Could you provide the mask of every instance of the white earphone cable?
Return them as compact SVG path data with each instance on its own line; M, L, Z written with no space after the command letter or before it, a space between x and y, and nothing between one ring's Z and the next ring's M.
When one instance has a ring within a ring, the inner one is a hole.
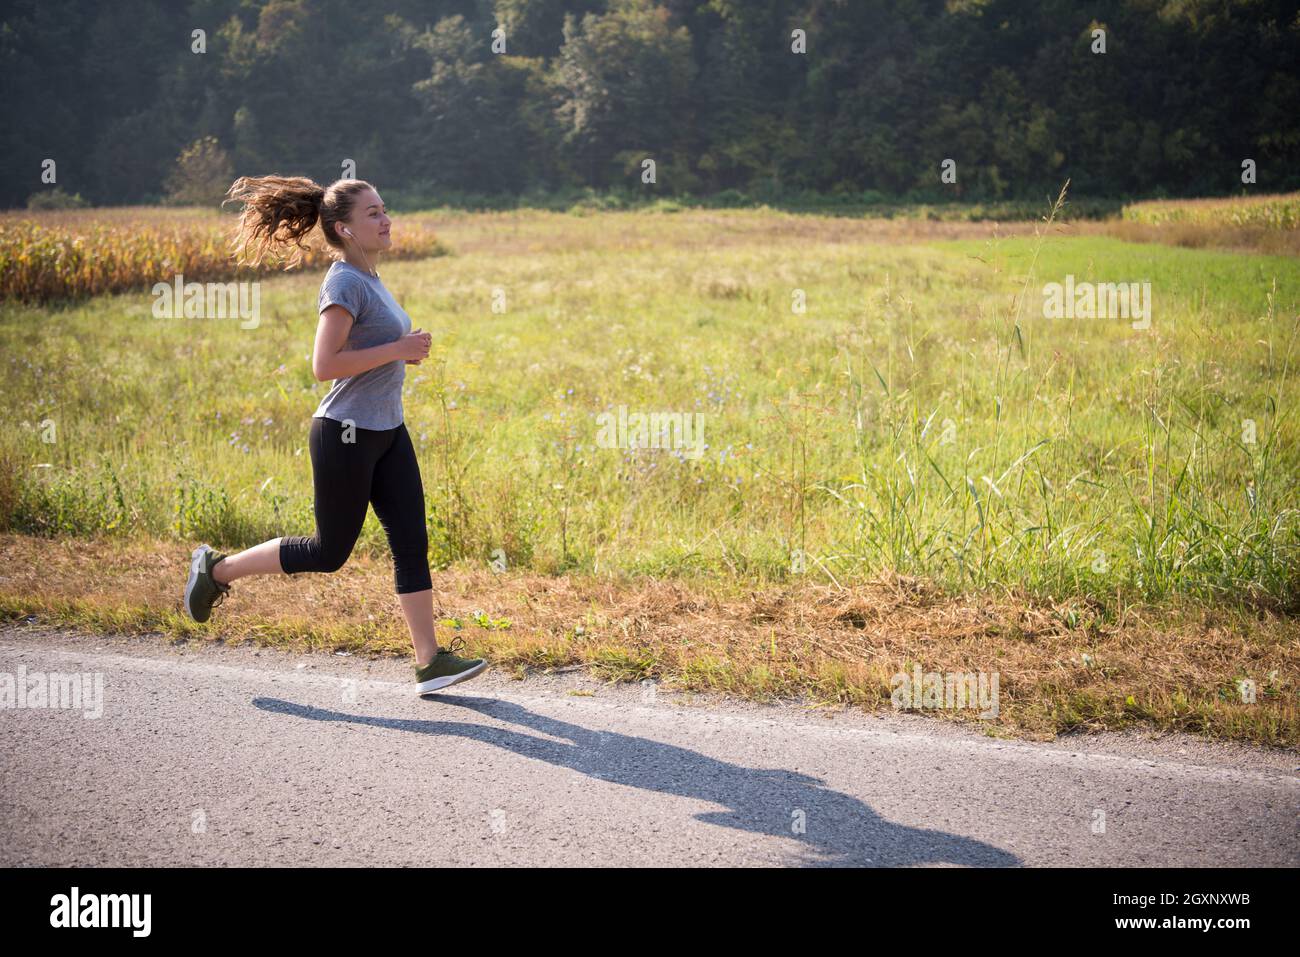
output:
M375 278L379 278L377 271L373 269L359 242L355 238L350 229L344 228L344 230L347 234L356 244L361 255L367 266L367 271L371 273Z

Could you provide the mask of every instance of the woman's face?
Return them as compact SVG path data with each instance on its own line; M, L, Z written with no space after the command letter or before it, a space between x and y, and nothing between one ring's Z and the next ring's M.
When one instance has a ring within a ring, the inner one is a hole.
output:
M367 189L356 196L349 218L337 227L345 248L358 244L365 252L383 252L392 246L390 233L391 221L386 212L382 199L374 189ZM341 231L345 227L350 230L351 236Z

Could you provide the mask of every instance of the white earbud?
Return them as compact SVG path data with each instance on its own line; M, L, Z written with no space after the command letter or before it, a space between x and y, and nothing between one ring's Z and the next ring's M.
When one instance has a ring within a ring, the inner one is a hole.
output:
M355 240L355 238L349 228L345 226L341 226L340 228L342 232L347 234L347 235ZM368 270L378 279L378 274L371 269L367 256L366 258L362 252L363 259L366 260Z

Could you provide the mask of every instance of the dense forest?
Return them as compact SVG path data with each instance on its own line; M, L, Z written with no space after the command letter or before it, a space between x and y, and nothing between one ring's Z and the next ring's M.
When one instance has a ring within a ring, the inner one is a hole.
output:
M0 206L22 206L33 193L54 188L41 174L54 159L57 187L101 205L162 199L182 153L202 140L219 174L304 174L329 183L353 159L357 176L405 197L512 196L585 188L704 196L732 190L759 198L811 193L871 199L1012 199L1053 195L1068 176L1074 196L1191 196L1300 187L1300 18L1296 4L1266 0L880 0L374 0L114 0L5 2L0 35L4 82ZM1256 183L1243 186L1243 160L1255 161ZM646 158L654 161L654 182L645 182Z

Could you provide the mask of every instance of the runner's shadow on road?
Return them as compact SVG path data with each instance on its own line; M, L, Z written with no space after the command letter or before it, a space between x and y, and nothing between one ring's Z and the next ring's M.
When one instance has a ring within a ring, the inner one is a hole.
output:
M377 717L318 708L278 699L256 697L252 704L261 710L313 720L350 723L432 735L453 735L475 740L604 781L719 804L728 810L695 814L697 820L741 831L796 840L808 847L803 857L792 862L812 866L897 866L947 864L979 867L1020 866L1016 855L980 841L950 833L890 823L858 799L826 787L821 779L793 771L751 768L709 757L693 750L630 735L593 730L534 712L510 701L470 696L432 696L440 703L463 708L569 742L563 743L498 727L452 721ZM803 834L792 827L802 816Z

